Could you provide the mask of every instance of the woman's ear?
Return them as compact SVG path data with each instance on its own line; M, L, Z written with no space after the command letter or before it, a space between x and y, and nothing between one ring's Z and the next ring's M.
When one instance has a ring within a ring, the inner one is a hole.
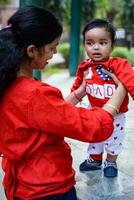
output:
M29 45L27 48L27 53L28 57L32 59L36 57L37 53L37 49L35 45Z

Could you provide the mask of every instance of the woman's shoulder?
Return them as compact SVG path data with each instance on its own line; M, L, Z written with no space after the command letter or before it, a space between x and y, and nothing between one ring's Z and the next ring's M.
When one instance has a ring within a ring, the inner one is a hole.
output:
M47 92L48 91L52 92L51 91L55 92L53 91L58 92L59 92L61 91L57 88L42 81L35 78L33 78L29 80L24 80L28 83L26 84L28 89L32 91L40 90L38 91L42 92L46 92L45 91Z
M47 95L45 96L51 95L49 94L55 95L57 94L61 96L61 94L60 90L48 84L36 79L32 78L32 79L25 77L19 77L14 83L8 92L9 94L10 92L10 96L13 95L11 96L16 96L17 98L21 98L26 100L27 98L27 101L31 99L34 96L38 96L39 93L43 95Z

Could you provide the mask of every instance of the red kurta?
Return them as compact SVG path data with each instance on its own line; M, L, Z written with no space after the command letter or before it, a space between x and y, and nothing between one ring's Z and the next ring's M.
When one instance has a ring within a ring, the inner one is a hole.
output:
M75 81L71 90L72 91L73 91L78 88L81 84L83 79L84 72L86 72L86 70L90 68L91 70L89 73L89 79L87 76L87 87L86 87L88 98L93 108L95 106L101 107L105 104L112 95L115 87L115 82L111 79L106 81L98 74L97 70L97 66L101 65L107 68L112 69L113 73L115 73L120 80L125 86L132 97L134 100L134 73L133 69L131 65L126 59L118 58L111 58L104 62L98 62L90 61L89 59L82 62L78 67L78 68ZM120 108L120 112L126 112L128 109L128 97L127 95L122 104Z
M0 104L0 117L1 121L0 134L0 152L4 155L3 166L5 173L5 177L3 183L7 193L7 199L12 200L13 195L26 200L62 193L69 191L75 183L74 175L74 171L72 168L72 160L70 152L70 148L64 140L64 137L68 137L87 142L99 142L108 138L112 134L113 128L113 117L105 111L98 108L95 108L90 111L83 108L78 108L63 99L61 92L56 88L36 80L29 79L25 77L20 77L12 84L5 94Z

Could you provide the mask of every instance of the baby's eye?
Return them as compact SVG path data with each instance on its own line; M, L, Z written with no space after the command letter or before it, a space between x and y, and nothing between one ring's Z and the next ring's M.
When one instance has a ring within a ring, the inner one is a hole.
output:
M92 46L94 44L91 42L87 42L87 45Z
M99 43L102 45L106 45L108 43L105 41Z

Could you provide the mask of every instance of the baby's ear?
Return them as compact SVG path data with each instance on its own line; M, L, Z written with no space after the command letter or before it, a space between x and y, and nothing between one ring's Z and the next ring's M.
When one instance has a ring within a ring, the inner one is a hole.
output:
M29 58L35 58L35 57L37 53L37 49L35 45L29 45L27 48L27 54Z
M111 47L112 48L112 52L115 47L115 43L113 43Z

